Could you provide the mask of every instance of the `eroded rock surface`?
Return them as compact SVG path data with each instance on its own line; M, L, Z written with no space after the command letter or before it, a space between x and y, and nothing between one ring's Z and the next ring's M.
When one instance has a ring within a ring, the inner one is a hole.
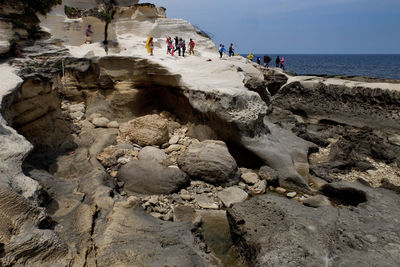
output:
M228 212L228 217L231 227L234 242L236 242L251 265L258 266L319 266L323 265L334 266L342 265L367 266L375 266L378 261L380 265L387 266L399 265L400 260L399 253L400 245L399 227L398 220L400 211L399 206L399 197L393 192L382 189L375 189L359 185L358 189L366 193L368 201L355 207L341 206L337 207L327 206L315 208L306 207L295 201L273 194L267 194L233 206ZM389 211L388 206L393 206Z
M136 161L132 161L123 166L119 171L118 178L125 183L124 188L129 192L135 192L145 194L164 194L176 192L185 187L189 184L189 179L185 173L178 169L166 167L154 161L138 160Z
M209 140L190 145L187 150L178 160L178 164L182 170L186 172L191 178L203 180L215 184L227 184L236 182L238 179L238 171L236 161L230 154L224 142Z

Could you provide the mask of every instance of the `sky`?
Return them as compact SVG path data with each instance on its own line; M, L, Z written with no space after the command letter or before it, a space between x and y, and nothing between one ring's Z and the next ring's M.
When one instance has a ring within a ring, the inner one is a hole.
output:
M218 44L222 43L226 45L233 43L238 53L305 54L400 54L400 0L158 0L152 1L146 1L167 8L167 18L182 18L187 20L213 36L213 40Z

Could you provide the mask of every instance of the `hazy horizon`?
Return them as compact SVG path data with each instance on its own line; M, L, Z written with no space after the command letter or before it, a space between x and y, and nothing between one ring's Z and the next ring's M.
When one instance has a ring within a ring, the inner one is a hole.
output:
M302 1L294 0L249 0L245 2L240 1L236 3L226 0L213 1L209 0L198 1L178 0L157 0L150 2L167 8L167 17L172 18L183 18L198 26L203 30L212 34L214 42L227 44L234 43L237 52L241 54L249 53L292 54L400 54L400 36L398 28L400 24L400 0L306 0Z

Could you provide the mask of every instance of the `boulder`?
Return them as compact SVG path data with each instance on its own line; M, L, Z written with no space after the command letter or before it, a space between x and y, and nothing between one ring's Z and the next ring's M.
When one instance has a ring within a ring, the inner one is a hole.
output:
M94 118L92 121L93 125L95 125L97 127L101 127L106 128L109 122L110 122L107 118L101 117L99 118Z
M116 121L112 121L108 123L107 126L109 128L119 128L119 123Z
M191 144L183 154L178 159L178 164L181 169L194 179L204 180L204 181L215 184L227 184L237 182L239 175L237 164L234 158L231 156L225 143L221 141L207 140L202 142Z
M266 180L268 184L276 187L279 186L279 176L278 172L268 166L262 166L259 171L258 174L261 179Z
M266 192L267 182L268 181L262 180L261 180L254 184L254 186L250 186L249 189L252 195L257 195L264 194Z
M138 157L139 160L155 161L156 162L161 163L166 159L166 155L165 152L157 148L150 146L146 146L139 152Z
M235 187L231 187L225 188L225 189L218 193L218 197L224 205L224 206L229 208L235 203L241 202L245 201L248 197L248 194L243 190L238 187L234 186Z
M129 135L132 141L142 146L161 145L169 141L168 126L166 120L162 118L158 115L145 115L147 116L140 117L132 121L130 125Z
M128 192L134 192L144 194L167 194L176 192L188 185L190 181L187 175L179 169L173 168L169 168L153 161L143 160L139 160L135 161L131 161L122 167L118 173L118 179L124 183L124 190Z
M242 179L245 183L250 184L255 184L259 181L258 176L256 173L250 172L246 172L248 173L243 173L241 176Z
M207 209L217 209L219 208L218 203L217 203L206 194L204 193L202 194L200 194L195 197L195 200L200 207L200 208Z

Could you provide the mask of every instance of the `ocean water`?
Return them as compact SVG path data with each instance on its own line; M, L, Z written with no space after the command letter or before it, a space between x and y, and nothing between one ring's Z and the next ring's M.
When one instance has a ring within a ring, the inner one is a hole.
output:
M281 54L285 59L285 69L292 71L299 75L335 75L358 76L392 79L400 79L400 54L390 55L363 55L359 54L355 55L343 54L339 55L335 55L287 54L289 55ZM268 54L272 59L269 66L275 66L276 54ZM262 62L264 54L254 54L255 57L254 62L257 56L260 57Z

